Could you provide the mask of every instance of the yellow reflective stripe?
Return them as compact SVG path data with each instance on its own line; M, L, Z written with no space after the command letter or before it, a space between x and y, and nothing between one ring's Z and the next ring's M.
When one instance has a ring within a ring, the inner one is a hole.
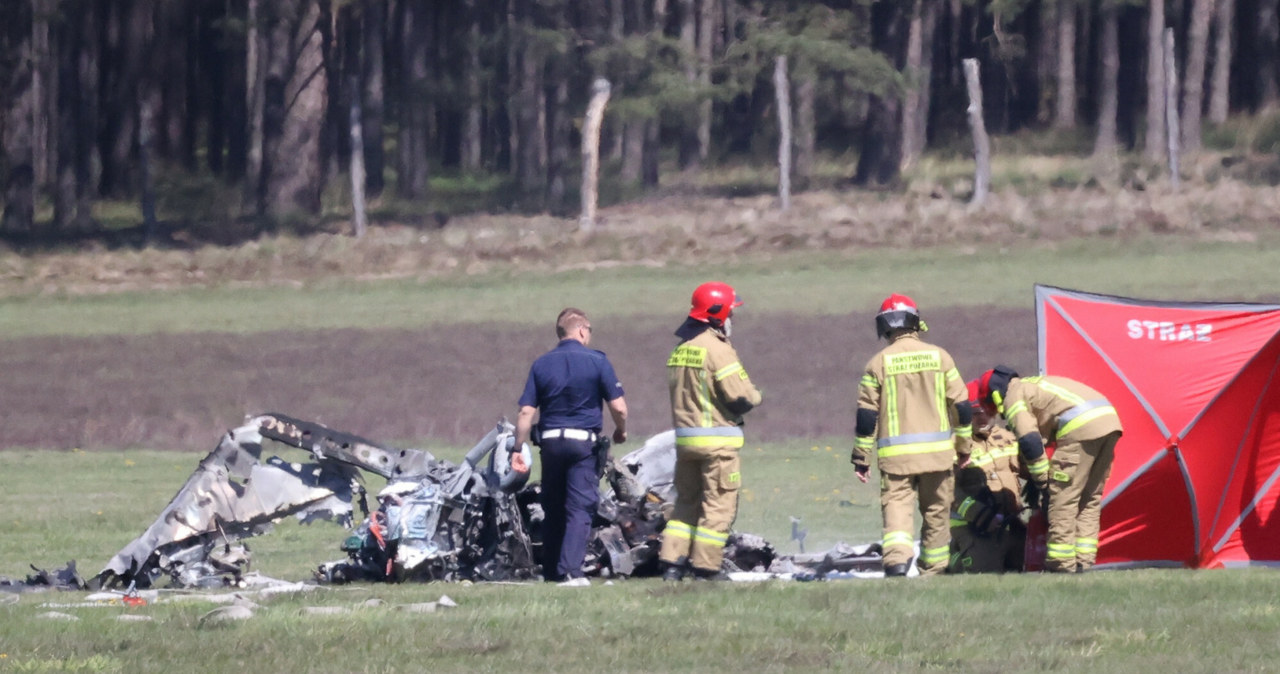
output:
M904 545L910 547L914 546L914 540L910 532L902 531L893 531L884 534L882 544L883 547L889 547L895 545Z
M724 447L741 448L744 444L744 438L740 436L711 435L709 436L689 436L676 438L676 445L679 447Z
M973 433L972 432L972 425L966 425L962 426L959 426L954 429L955 436L962 437L971 438Z
M1077 554L1082 553L1092 553L1096 552L1098 543L1097 539L1085 538L1078 538L1074 547Z
M935 375L935 404L936 402L939 421L939 430L944 431L950 430L949 416L947 412L947 402L945 392L945 375L938 371Z
M1050 466L1048 458L1045 456L1042 457L1031 463L1027 467L1028 472L1033 475L1038 475L1047 473Z
M1019 400L1012 405L1005 409L1004 416L1008 421L1012 422L1014 416L1020 412L1026 411L1027 407L1024 401Z
M970 466L984 466L993 463L995 459L1016 456L1018 452L1016 445L1011 445L991 450L984 450L975 447L970 459Z
M869 451L874 450L875 446L875 439L871 436L856 436L854 444L856 448Z
M1084 398L1066 389L1046 381L1040 380L1032 382L1042 389L1062 399L1072 403L1074 405L1078 405L1084 402Z
M937 441L894 445L880 448L878 453L881 458L894 456L920 454L942 451L954 451L955 447L953 439Z
M735 362L716 371L714 376L716 381L720 381L727 377L743 370L743 368L740 362Z
M962 502L958 510L958 514L962 517L967 517L967 512L972 506L976 504L976 500L971 497L966 497Z
M1075 555L1075 546L1071 544L1048 543L1047 557L1050 559L1074 559Z
M928 566L948 559L950 550L948 546L940 546L942 547L933 548L922 551L920 557L921 561Z
M676 520L670 520L667 524L663 531L664 534L669 534L678 538L691 539L693 530L691 526L683 522Z
M721 533L701 528L699 528L695 531L694 538L697 542L709 544L719 547L723 547L726 545L729 535L728 533Z
M880 385L878 380L870 374L864 374L861 378L860 385L875 389L879 389Z
M899 419L897 395L897 383L895 378L890 377L885 380L885 392L886 402L881 405L888 411L886 423L887 428L885 433L889 436L895 436L900 434L899 425Z
M946 379L949 381L953 381L960 380L961 376L956 368L950 368L946 373Z
M702 417L701 422L703 427L710 427L714 425L713 406L710 393L710 384L708 380L706 370L698 372L698 388L699 406L702 411Z
M967 526L968 522L963 519L959 519L953 516L950 520L950 524L951 528L955 528Z
M1066 435L1092 420L1109 415L1118 415L1113 406L1106 406L1093 409L1076 417L1058 430L1057 437L1062 437Z

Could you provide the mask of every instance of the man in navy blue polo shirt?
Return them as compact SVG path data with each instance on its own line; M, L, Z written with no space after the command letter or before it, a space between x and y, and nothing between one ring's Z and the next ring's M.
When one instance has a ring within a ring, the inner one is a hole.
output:
M543 577L573 587L590 585L582 570L594 509L600 497L595 448L603 428L602 404L607 405L614 423L613 443L625 443L627 411L623 389L605 353L588 348L592 332L590 322L582 310L566 307L556 321L557 346L534 361L519 402L515 448L530 440L535 414L539 416L537 437L542 461L543 551Z

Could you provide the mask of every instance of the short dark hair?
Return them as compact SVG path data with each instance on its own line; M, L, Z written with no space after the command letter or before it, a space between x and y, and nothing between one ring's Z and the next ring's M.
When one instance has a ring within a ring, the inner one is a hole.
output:
M580 327L587 325L589 321L585 313L579 309L571 307L562 310L557 318L556 327L556 333L558 338L563 339L574 330Z

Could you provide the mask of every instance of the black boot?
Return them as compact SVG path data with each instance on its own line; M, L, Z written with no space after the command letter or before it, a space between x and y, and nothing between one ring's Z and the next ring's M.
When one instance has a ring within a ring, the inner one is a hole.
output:
M682 564L674 563L664 563L663 564L662 580L665 582L677 582L682 581L686 573L686 569Z
M885 567L884 573L886 577L905 577L908 572L908 564L903 563L901 564L894 564Z

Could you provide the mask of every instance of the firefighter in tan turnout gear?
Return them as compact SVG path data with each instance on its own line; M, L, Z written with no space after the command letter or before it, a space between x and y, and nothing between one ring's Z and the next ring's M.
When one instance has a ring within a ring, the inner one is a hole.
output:
M1085 384L1060 376L1019 377L1017 371L1001 366L983 374L978 383L982 403L989 411L1001 414L1017 437L1020 452L1032 479L1049 494L1046 569L1051 572L1087 571L1094 565L1097 553L1102 491L1110 471L1116 444L1123 432L1116 409L1098 392ZM1057 445L1050 460L1046 455L1046 438Z
M711 281L700 286L693 293L689 316L675 333L682 341L671 354L667 363L677 458L673 483L677 493L672 515L664 530L660 554L664 580L680 580L690 571L696 579L719 579L724 547L736 514L738 495L741 482L739 452L744 443L743 416L762 401L761 393L752 383L729 340L733 310L742 304L731 285Z
M913 551L912 519L917 500L922 517L921 548L917 564L922 574L933 575L946 569L950 553L949 513L952 503L954 484L953 465L967 462L971 437L971 411L966 387L950 355L942 348L925 343L918 334L927 329L912 298L894 293L883 302L876 317L877 335L890 343L869 360L860 381L856 417L856 437L851 459L859 480L868 481L870 454L875 453L880 474L883 527L883 563L886 576L906 576Z
M1026 528L1020 517L1022 511L1020 472L1017 441L1014 435L988 415L980 404L979 383L976 379L968 383L969 398L973 414L973 438L968 465L956 467L955 495L951 515L951 559L949 570L954 573L990 573L1019 572L1023 570L1026 535Z

